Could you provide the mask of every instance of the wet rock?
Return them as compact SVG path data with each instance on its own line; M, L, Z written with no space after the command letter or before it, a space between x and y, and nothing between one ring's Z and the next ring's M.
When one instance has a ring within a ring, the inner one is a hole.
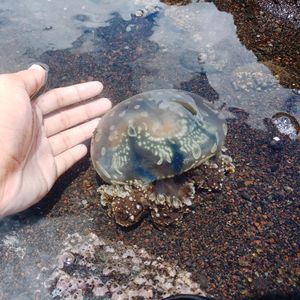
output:
M161 10L162 9L158 6L154 5L149 5L144 8L140 9L137 11L136 11L134 15L137 17L142 18L142 17L145 18L155 17Z
M273 122L280 133L289 136L289 138L293 140L299 137L300 129L300 125L297 119L293 116L285 112L279 112L272 116L272 122Z
M258 92L270 89L272 89L278 85L278 83L274 77L269 71L269 70L262 65L255 63L247 64L242 66L235 69L232 75L232 84L235 90L242 90L246 92L250 92L254 90Z
M277 151L278 151L282 150L284 146L283 143L279 137L272 137L274 138L270 141L269 146L272 150ZM272 166L269 168L271 172L275 172L274 171L276 168L276 166Z
M53 29L53 26L47 26L43 28L43 31L49 31Z
M108 240L99 239L95 234L91 233L86 236L82 236L77 234L70 235L63 243L65 247L62 253L70 253L73 255L77 255L78 259L72 269L66 268L59 265L55 267L53 272L50 277L46 280L45 285L50 291L53 298L58 299L83 299L87 296L96 297L108 297L111 299L134 299L139 296L145 299L152 299L155 294L155 298L160 299L175 294L190 293L205 296L205 293L200 289L200 284L193 281L189 272L183 271L177 266L165 262L158 258L154 259L142 248L126 246L121 242L112 244ZM111 252L106 252L107 246L115 251L113 256ZM58 261L62 260L60 255Z
M242 191L240 194L242 198L248 201L251 201L251 197L246 191Z
M192 0L159 0L162 2L169 5L186 5L192 2Z
M90 20L89 16L82 14L78 14L74 16L74 19L77 20L81 22L85 22Z

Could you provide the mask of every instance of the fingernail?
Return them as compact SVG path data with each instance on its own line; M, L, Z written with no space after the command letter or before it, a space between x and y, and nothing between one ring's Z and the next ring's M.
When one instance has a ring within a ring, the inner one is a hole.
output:
M48 78L48 73L49 69L48 65L41 63L35 63L29 67L28 70L39 70L39 71L43 70L44 72L44 81L42 85L39 90L38 90L29 98L33 99L37 98L40 95L46 90L46 86Z
M31 65L28 69L31 70L43 70L45 69L41 66L36 64Z
M28 68L29 69L41 70L41 69L47 72L48 72L49 68L48 65L41 63L35 63Z

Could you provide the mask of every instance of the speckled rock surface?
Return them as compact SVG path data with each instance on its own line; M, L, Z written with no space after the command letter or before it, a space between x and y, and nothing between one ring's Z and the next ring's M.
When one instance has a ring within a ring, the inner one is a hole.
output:
M194 286L219 299L299 299L299 253L300 143L280 133L270 119L276 112L283 111L299 119L299 70L297 57L299 34L291 23L275 17L253 1L223 1L218 5L220 12L213 3L194 2L185 6L170 6L153 0L123 1L49 1L27 0L17 5L12 1L0 1L1 40L5 41L0 50L1 72L15 70L37 59L50 65L49 82L51 88L88 80L101 80L105 87L103 95L113 98L114 104L133 95L149 89L177 88L196 93L214 103L218 107L224 106L229 128L226 143L227 153L234 158L236 172L225 178L221 193L196 188L193 212L188 213L179 226L174 224L159 231L148 216L129 229L118 226L108 217L99 200L97 188L104 183L97 176L88 157L75 166L59 180L47 197L37 206L22 214L0 221L0 298L9 300L22 299L53 299L52 293L61 284L72 281L75 292L83 294L86 299L93 299L93 293L104 293L105 289L99 289L98 281L78 281L73 273L84 279L95 277L103 282L107 279L107 289L111 288L109 278L129 287L129 283L120 272L105 273L104 279L102 266L107 262L114 263L113 253L107 256L106 246L113 248L118 255L123 255L122 250L132 249L137 256L143 248L153 261L159 261L166 267L176 265L176 274L191 274L186 285ZM279 74L280 91L270 86L268 91L243 91L232 86L232 71L251 63L262 64L274 75ZM89 249L97 249L101 255L84 259L79 253L87 242ZM138 17L134 14L150 4L162 8ZM192 20L193 27L176 27L176 16L185 16L180 22ZM67 244L74 234L83 239L71 247ZM147 293L143 288L143 274L132 284ZM88 239L91 234L107 244L95 247L95 242ZM172 278L163 268L167 292ZM133 267L132 258L128 257L126 262ZM149 276L155 277L156 269ZM56 270L60 272L57 276L52 272ZM199 66L199 55L203 58ZM106 297L111 298L110 289Z

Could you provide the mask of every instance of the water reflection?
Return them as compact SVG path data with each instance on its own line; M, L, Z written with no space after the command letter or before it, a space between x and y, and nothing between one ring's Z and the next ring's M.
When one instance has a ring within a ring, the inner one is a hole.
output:
M201 71L205 73L212 88L219 94L219 98L226 102L227 106L241 108L249 113L248 123L255 128L263 128L262 121L265 117L269 117L275 112L283 109L285 103L291 96L291 91L282 88L270 70L258 62L254 54L243 46L237 37L233 18L230 14L219 11L213 4L205 3L195 3L182 7L174 6L166 10L164 14L159 21L159 26L150 39L160 45L159 52L147 66L164 66L168 60L168 67L161 67L154 77L148 76L142 84L143 89L148 89L158 85L163 86L177 85L180 80L188 78L187 70L192 73ZM294 113L299 114L299 109L294 108ZM180 79L175 76L179 73Z
M5 26L6 34L16 29L21 29L17 37L20 49L14 55L8 48L14 46L11 42L1 50L7 59L3 66L10 64L9 68L20 63L16 63L16 59L26 61L41 60L49 63L53 74L63 74L51 80L53 86L74 82L78 80L98 79L103 81L107 88L107 95L115 98L119 101L137 92L160 88L184 87L189 90L201 91L202 97L211 94L212 89L216 95L212 99L218 98L226 103L226 107L235 107L243 109L249 113L248 123L253 127L263 129L262 120L270 117L278 111L287 110L299 118L299 96L281 87L278 81L267 67L257 62L257 57L243 46L237 36L232 15L220 11L211 3L194 3L184 6L169 6L157 1L117 1L113 3L109 1L92 1L80 2L80 6L76 8L68 2L58 6L49 1L44 9L37 1L32 0L30 5L25 3L21 8L30 16L25 19L19 8L7 3L2 4L2 19L8 18ZM27 20L28 32L9 19L12 15L21 23ZM195 89L195 78L198 78L199 89ZM194 87L188 87L189 80ZM232 117L229 112L226 117ZM0 34L5 35L4 30ZM44 16L45 21L41 21Z
M129 96L140 91L140 80L150 72L145 66L146 62L156 55L158 48L158 44L148 40L153 33L156 26L156 22L157 10L154 11L142 17L137 17L134 13L129 20L124 20L118 12L112 13L106 23L106 26L96 27L85 26L82 35L73 42L71 48L61 50L49 51L44 52L39 58L50 66L50 71L54 76L50 77L50 82L51 86L59 86L63 77L63 84L84 80L89 80L94 79L102 81L105 86L105 95L113 99L114 103L118 102ZM61 74L60 78L54 75Z

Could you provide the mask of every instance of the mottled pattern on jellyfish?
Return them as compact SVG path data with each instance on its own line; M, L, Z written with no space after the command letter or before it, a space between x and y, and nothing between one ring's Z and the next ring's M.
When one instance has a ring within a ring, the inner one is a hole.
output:
M176 176L199 165L221 151L227 131L226 123L222 116L198 95L179 90L169 89L164 89L146 92L132 97L117 105L100 120L92 139L91 154L93 165L102 179L109 183L123 183L135 180L147 183L160 179Z

